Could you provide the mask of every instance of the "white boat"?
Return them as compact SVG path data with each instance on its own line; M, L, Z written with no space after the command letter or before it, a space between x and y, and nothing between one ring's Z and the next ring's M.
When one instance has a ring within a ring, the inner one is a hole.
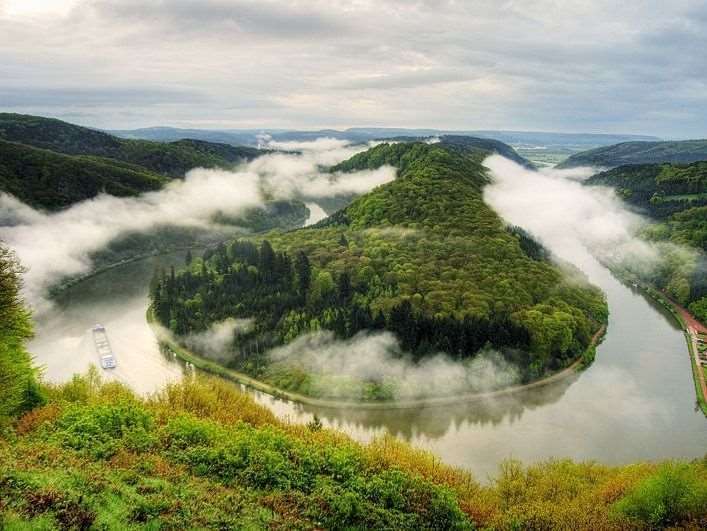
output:
M95 348L100 360L101 367L104 369L111 369L116 367L117 363L115 357L108 339L107 333L104 326L97 323L92 330Z

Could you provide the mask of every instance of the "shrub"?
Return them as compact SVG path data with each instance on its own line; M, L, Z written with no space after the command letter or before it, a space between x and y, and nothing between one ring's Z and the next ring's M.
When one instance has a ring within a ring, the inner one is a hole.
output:
M123 403L115 405L78 406L69 407L57 423L58 430L55 435L56 439L64 446L83 451L96 458L103 459L111 457L119 448L123 447L136 451L144 451L150 448L155 442L155 437L152 433L153 421L152 417L142 406L135 403Z
M615 511L632 519L638 520L650 526L665 526L680 523L707 519L707 479L698 475L696 468L686 464L666 463L659 468L655 473L641 482L623 498L614 505Z

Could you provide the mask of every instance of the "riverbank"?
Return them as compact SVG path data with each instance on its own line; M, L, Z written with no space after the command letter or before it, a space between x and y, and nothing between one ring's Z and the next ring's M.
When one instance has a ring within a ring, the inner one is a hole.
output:
M683 331L691 364L697 404L704 415L707 417L707 378L705 374L705 368L701 365L698 355L698 341L700 333L707 333L707 328L694 318L688 310L654 287L641 281L634 275L602 262L618 280L626 285L638 290L663 307L673 318Z
M382 410L433 407L490 400L513 395L520 392L545 386L572 376L588 366L593 359L595 350L606 332L605 324L595 333L589 346L583 355L578 357L573 363L564 369L553 374L532 382L493 391L476 393L467 393L455 396L431 397L398 401L365 402L321 399L287 391L256 379L207 359L177 343L156 321L151 308L147 310L146 319L161 344L167 347L179 359L197 368L278 398L321 408L335 409Z
M95 267L85 274L77 275L66 279L58 284L51 287L50 294L54 296L80 283L113 269L153 257L169 255L175 253L181 252L202 250L204 246L177 246L173 248L156 250L146 253L139 254L120 260L116 262L112 262Z

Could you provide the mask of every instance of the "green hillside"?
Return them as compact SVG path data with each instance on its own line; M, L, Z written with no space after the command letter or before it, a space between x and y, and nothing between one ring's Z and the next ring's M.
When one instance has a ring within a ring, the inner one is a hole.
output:
M76 202L91 198L102 192L117 196L132 196L140 193L160 189L169 179L142 167L110 159L90 156L71 156L29 146L0 140L0 190L10 193L22 201L32 206L52 210L63 208Z
M129 196L160 188L171 179L183 177L190 170L197 167L228 169L241 162L253 159L263 152L256 149L186 139L168 143L121 139L102 132L53 119L24 115L0 113L0 191L8 192L33 206L53 210L93 197L100 192L118 196Z
M71 155L89 155L110 158L144 167L149 170L171 177L183 177L186 172L196 167L230 167L234 164L257 157L261 152L255 148L234 146L195 140L183 140L167 143L122 139L103 132L75 125L55 119L25 115L0 113L0 139L6 140Z
M593 335L606 320L606 304L600 291L576 280L581 275L573 270L568 276L547 259L547 252L521 230L508 227L482 200L482 188L488 181L480 162L487 152L446 144L402 143L381 145L340 164L335 170L350 171L390 164L398 167L398 179L356 199L351 205L316 226L220 246L194 262L189 270L158 278L153 290L153 302L157 318L179 335L205 330L213 323L231 317L255 319L253 328L239 336L227 365L291 390L321 396L347 388L359 399L388 398L400 382L366 381L320 383L316 374L293 375L299 368L272 364L264 351L310 332L327 329L343 340L367 329L392 331L416 361L441 351L459 360L471 360L486 346L496 347L521 370L526 381L565 367L587 350Z
M647 164L622 166L590 177L585 183L589 185L603 185L615 188L620 197L643 212L656 219L663 219L687 209L707 204L707 161L688 164Z
M707 223L707 162L697 162L689 164L663 164L622 166L596 175L585 181L586 185L600 185L613 187L625 202L637 208L653 221L641 231L641 237L654 242L675 244L681 247L661 246L661 252L664 259L661 267L646 271L633 271L645 280L666 291L674 300L688 307L698 319L707 322ZM693 253L682 252L683 246L694 249Z
M588 166L608 168L631 164L673 163L684 164L707 159L707 140L687 140L685 141L663 141L653 142L647 141L625 142L609 146L605 146L574 154L561 163L557 168L568 168L582 166Z

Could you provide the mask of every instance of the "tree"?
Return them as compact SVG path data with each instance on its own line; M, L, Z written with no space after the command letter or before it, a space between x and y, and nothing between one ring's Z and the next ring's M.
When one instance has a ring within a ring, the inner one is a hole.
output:
M338 276L337 283L337 288L338 296L340 303L345 304L348 302L351 297L352 291L351 281L349 273L345 271Z
M296 288L301 296L305 297L309 289L311 282L311 266L308 258L304 252L301 251L297 253L295 261L295 276Z
M20 295L22 269L13 253L0 243L0 425L6 423L8 418L42 402L41 392L36 384L36 372L31 363L31 358L25 347L25 343L32 333L29 313L25 308Z
M334 290L334 282L331 274L327 271L320 271L314 281L312 289L312 297L316 305L324 302Z
M276 258L275 253L269 241L265 240L261 243L258 266L260 271L266 279L270 279L275 269Z
M185 264L188 268L191 265L193 258L191 250L187 250L187 252L185 258Z

